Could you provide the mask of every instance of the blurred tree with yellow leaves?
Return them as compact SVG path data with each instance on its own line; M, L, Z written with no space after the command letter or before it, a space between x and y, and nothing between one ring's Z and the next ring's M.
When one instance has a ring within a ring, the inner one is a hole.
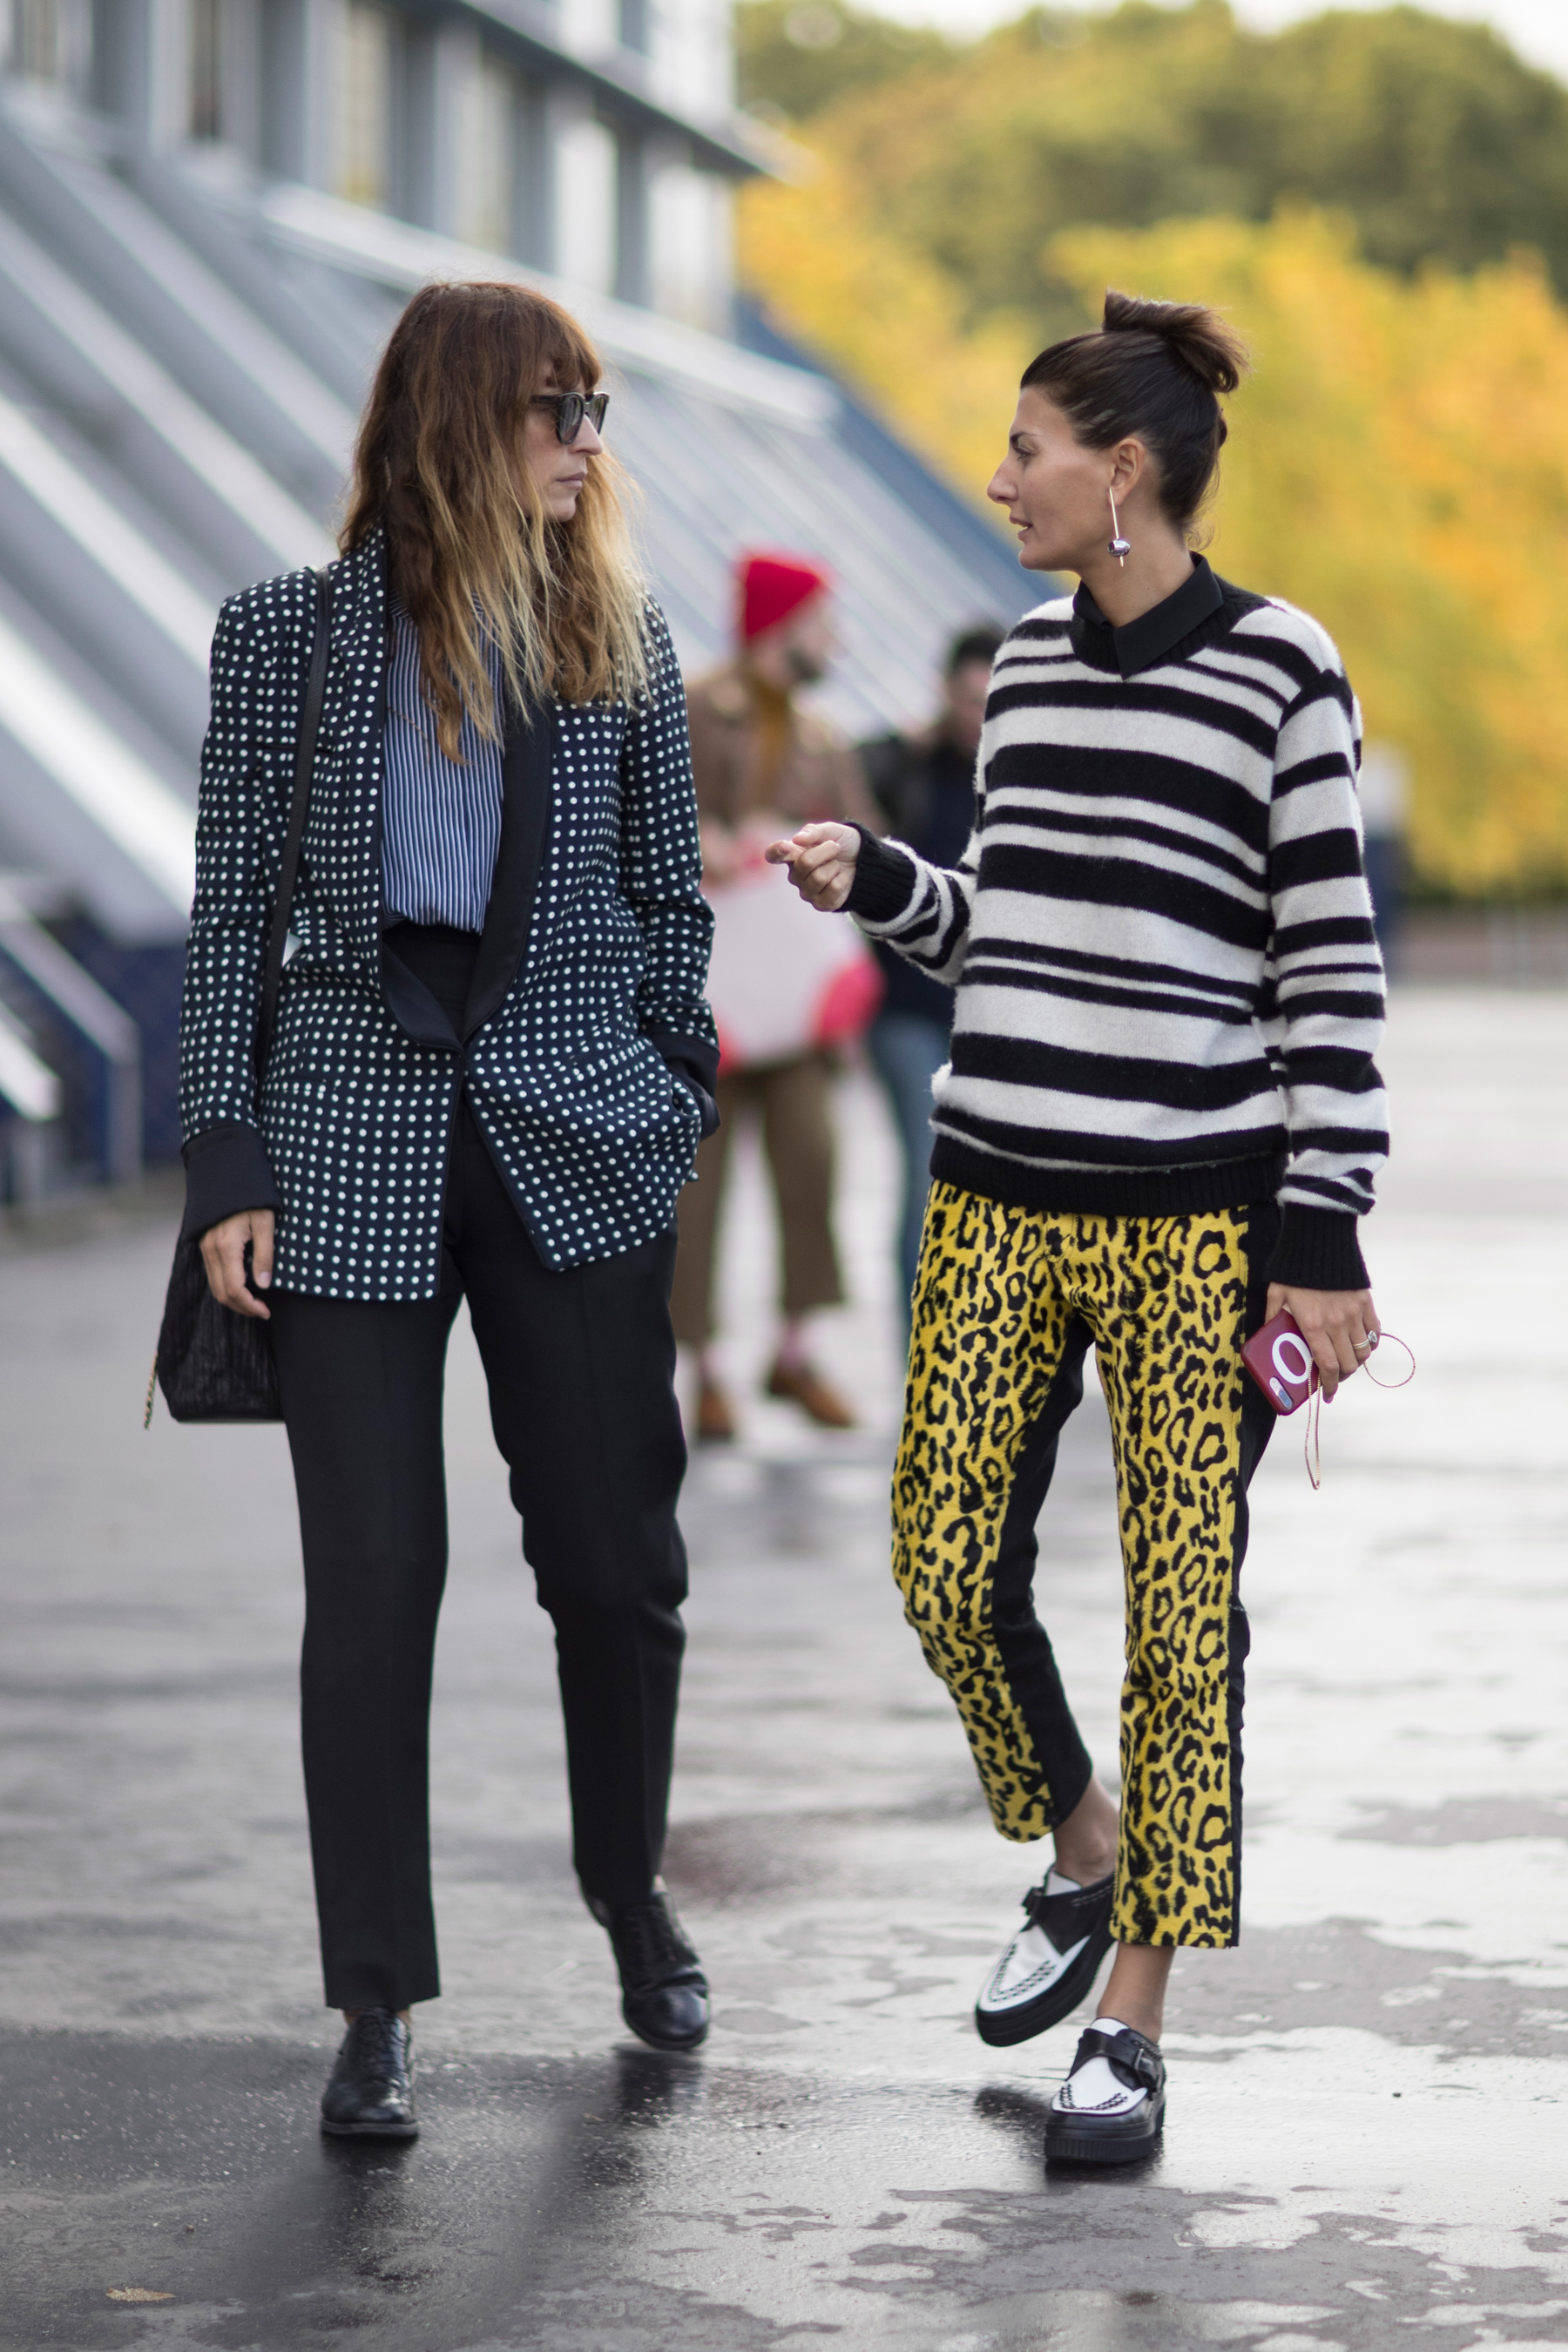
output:
M844 0L746 0L737 12L742 92L773 122L791 122L854 173L871 219L902 244L924 253L962 287L968 325L997 308L1026 307L1047 342L1069 294L1049 265L1047 236L1075 225L1147 227L1165 219L1211 215L1265 222L1285 206L1332 206L1352 215L1366 257L1405 273L1434 260L1468 271L1526 245L1543 253L1560 294L1568 299L1568 87L1519 58L1495 31L1408 5L1328 11L1269 35L1239 24L1226 0L1126 0L1110 7L1031 7L983 37L958 45L899 26Z
M1424 882L1468 897L1563 888L1568 875L1568 325L1538 262L1524 257L1465 277L1442 268L1397 277L1363 260L1350 222L1301 212L1262 224L1210 216L1132 230L1073 229L1051 240L1045 267L1078 292L1089 324L1108 283L1153 296L1205 300L1226 311L1249 341L1256 370L1234 403L1219 494L1208 523L1215 567L1242 584L1300 604L1340 643L1371 734L1407 751L1415 781L1410 848ZM746 276L789 327L868 390L958 487L979 496L1002 448L1029 341L1023 320L994 318L966 335L963 289L863 216L847 181L829 163L814 181L748 197L742 247Z
M1568 882L1568 320L1532 259L1463 276L1434 269L1405 281L1361 261L1350 225L1303 214L1264 226L1214 220L1168 224L1143 233L1069 232L1053 257L1089 301L1110 282L1165 298L1202 299L1226 310L1249 339L1256 371L1236 400L1215 517L1212 559L1229 578L1304 606L1337 638L1363 705L1368 732L1408 751L1415 782L1411 847L1425 879L1469 896Z

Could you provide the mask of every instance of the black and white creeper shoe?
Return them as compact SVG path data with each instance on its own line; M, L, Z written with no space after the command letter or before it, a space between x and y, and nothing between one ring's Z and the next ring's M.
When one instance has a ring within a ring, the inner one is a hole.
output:
M1155 2151L1163 2128L1165 2102L1165 2066L1157 2043L1113 2019L1100 2018L1081 2034L1072 2068L1050 2104L1045 2138L1045 2161L1108 2165L1135 2162Z
M1007 1947L980 1993L975 2008L975 2024L982 2040L991 2046L1008 2046L1034 2037L1061 2021L1088 1996L1110 1944L1113 1876L1082 1887L1052 1869L1044 1883L1023 1899L1026 1924Z

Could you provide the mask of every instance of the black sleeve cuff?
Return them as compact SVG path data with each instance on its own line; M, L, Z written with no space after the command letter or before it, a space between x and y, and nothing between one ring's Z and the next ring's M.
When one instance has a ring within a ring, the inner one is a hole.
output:
M247 1123L229 1122L205 1130L186 1141L182 1150L186 1171L186 1196L181 1239L196 1239L219 1222L246 1209L282 1210L283 1201L272 1172L259 1129Z
M646 1034L672 1073L696 1097L701 1116L701 1136L704 1140L716 1131L721 1122L715 1097L720 1057L718 1046L710 1040L690 1034L668 1031L650 1031Z
M1269 1281L1290 1286L1327 1291L1359 1290L1371 1286L1358 1240L1358 1219L1352 1213L1309 1207L1289 1202L1283 1207L1280 1236L1267 1270Z
M908 853L880 839L863 824L856 824L861 840L851 887L846 904L846 911L873 922L889 922L905 910L913 894L917 871Z

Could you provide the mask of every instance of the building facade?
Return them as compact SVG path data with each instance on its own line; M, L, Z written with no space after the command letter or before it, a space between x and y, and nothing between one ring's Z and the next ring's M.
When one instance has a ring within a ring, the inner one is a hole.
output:
M14 79L103 114L150 151L209 150L273 176L384 211L414 225L513 257L547 273L721 332L729 325L731 197L735 181L758 168L757 134L735 111L729 11L723 0L497 0L497 5L419 5L417 0L3 0L4 70Z

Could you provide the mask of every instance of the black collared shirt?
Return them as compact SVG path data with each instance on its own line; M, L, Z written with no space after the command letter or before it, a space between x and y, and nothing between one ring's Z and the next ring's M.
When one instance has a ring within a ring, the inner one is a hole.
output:
M1203 555L1194 554L1192 575L1173 593L1127 625L1116 627L1105 617L1086 584L1080 584L1073 601L1072 644L1079 658L1098 668L1117 671L1127 678L1181 651L1221 610L1225 601L1221 585Z

